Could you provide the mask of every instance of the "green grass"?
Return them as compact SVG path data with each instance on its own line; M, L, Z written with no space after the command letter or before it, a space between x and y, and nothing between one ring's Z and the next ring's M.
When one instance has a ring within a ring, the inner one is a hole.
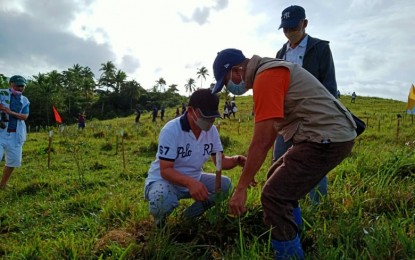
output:
M191 222L181 219L180 213L192 200L184 200L169 218L166 230L156 230L148 211L148 204L143 198L143 184L150 163L154 160L157 147L158 132L165 122L151 123L151 114L145 114L141 116L142 125L134 125L134 116L106 121L89 121L85 130L79 133L75 126L67 126L63 131L56 129L44 129L40 132L31 132L23 148L23 165L14 172L6 190L0 190L0 257L7 259L272 259L273 254L269 242L269 233L262 224L262 211L260 205L260 193L267 169L271 163L271 152L256 178L259 183L258 187L248 190L248 213L238 219L227 216L227 201L205 213L201 218ZM305 223L301 238L307 259L415 259L415 124L412 117L405 114L405 103L377 98L359 97L355 103L350 103L350 97L344 95L341 100L354 113L368 123L367 131L357 139L352 154L329 174L329 194L319 206L314 205L306 198L300 202ZM235 119L222 119L217 121L226 155L245 154L252 134L253 126L251 97L237 97L238 112ZM49 168L47 151L49 130L54 131ZM240 168L223 172L236 183L240 174ZM125 169L120 133L122 128L124 132L124 147ZM207 163L205 171L215 171L213 163ZM165 111L170 119L175 113L174 109Z

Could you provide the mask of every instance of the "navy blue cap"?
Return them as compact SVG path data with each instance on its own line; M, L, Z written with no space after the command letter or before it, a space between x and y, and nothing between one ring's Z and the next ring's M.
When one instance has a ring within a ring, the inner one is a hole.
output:
M281 19L281 23L278 29L283 28L296 28L301 20L306 18L304 7L293 5L288 7L282 11Z
M19 75L15 75L13 76L9 79L9 83L13 82L15 85L20 86L26 86L26 79L23 77Z
M223 87L225 75L235 66L243 62L246 59L241 50L236 49L228 48L230 49L225 49L219 52L218 53L213 65L214 76L216 80L216 83L211 93L217 93L221 91Z

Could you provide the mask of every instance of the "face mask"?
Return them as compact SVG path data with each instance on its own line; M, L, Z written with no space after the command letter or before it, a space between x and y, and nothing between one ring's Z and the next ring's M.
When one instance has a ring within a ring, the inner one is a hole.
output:
M238 84L234 83L232 80L232 75L231 73L231 78L228 82L226 86L227 90L234 95L241 95L248 91L247 90L245 87L245 83L241 75L241 82Z
M205 131L209 131L211 128L214 122L215 121L210 121L203 118L201 118L197 117L195 113L194 112L194 117L196 117L196 120L194 120L196 125L201 129Z
M16 96L18 96L22 94L22 92L15 90L12 86L11 90L12 94Z

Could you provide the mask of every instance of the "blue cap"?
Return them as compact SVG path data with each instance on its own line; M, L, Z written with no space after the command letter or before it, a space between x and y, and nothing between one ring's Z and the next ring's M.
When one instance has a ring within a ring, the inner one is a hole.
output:
M283 28L296 28L301 20L306 18L304 7L293 5L288 7L282 11L281 19L281 23L278 29Z
M246 59L241 50L236 49L228 48L230 49L225 49L219 52L218 53L213 65L214 76L216 80L216 83L211 93L217 93L221 91L223 87L225 75L235 66L243 62Z
M26 79L23 77L19 75L15 75L13 76L9 79L9 83L13 82L15 85L20 86L26 86Z

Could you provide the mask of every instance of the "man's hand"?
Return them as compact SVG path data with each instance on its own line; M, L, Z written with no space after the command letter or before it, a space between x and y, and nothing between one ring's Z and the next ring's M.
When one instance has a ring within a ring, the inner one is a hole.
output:
M244 167L247 159L245 156L241 155L234 156L236 157L236 165L241 166L239 167Z
M189 192L192 198L197 201L206 201L208 198L208 194L209 196L208 190L204 184L196 180L195 180L189 185L188 186Z
M229 213L232 215L236 215L238 216L242 214L246 211L246 207L245 207L247 196L247 190L245 189L236 189L233 194L230 200L229 205Z

